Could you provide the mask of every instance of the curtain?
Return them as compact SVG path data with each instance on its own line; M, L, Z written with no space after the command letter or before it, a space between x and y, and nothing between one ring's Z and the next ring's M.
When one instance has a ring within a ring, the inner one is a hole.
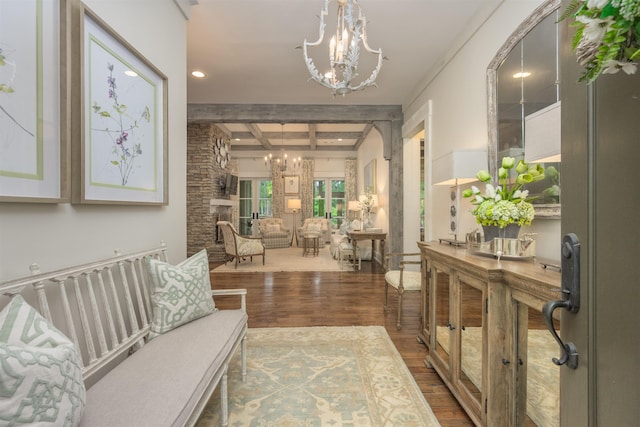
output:
M315 163L313 159L303 159L302 164L302 170L301 174L300 185L302 208L302 220L313 217L313 201L314 167Z
M273 160L271 163L272 191L272 216L276 218L282 218L282 214L285 212L284 201L284 179L281 172L279 168L279 163Z
M358 200L357 187L357 160L353 158L345 159L345 199L347 203L350 201Z

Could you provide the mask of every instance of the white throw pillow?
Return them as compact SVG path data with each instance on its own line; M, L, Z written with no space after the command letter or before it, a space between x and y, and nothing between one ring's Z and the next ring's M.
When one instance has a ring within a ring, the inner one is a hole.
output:
M76 347L66 336L52 325L24 300L22 296L16 295L0 313L0 425L75 426L79 424L86 402L86 390L82 376L82 362Z
M266 227L266 232L279 232L280 230L280 226L277 224L267 224Z
M184 324L217 311L211 293L208 258L206 248L175 266L147 257L147 265L151 281L152 305L153 311L150 339Z
M307 226L307 231L310 232L320 232L322 228L322 225L319 223L309 223Z

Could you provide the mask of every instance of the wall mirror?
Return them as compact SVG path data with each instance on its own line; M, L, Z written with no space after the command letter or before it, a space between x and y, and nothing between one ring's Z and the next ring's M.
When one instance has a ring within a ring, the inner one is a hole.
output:
M538 7L512 34L503 45L489 65L487 71L488 111L488 159L489 171L493 177L497 177L497 170L504 156L513 157L517 160L524 159L527 146L527 135L525 131L525 121L559 105L560 97L559 66L559 30L558 25L560 0L547 0ZM543 165L547 171L545 180L527 186L531 194L538 197L533 203L536 210L536 217L560 218L560 163L546 161ZM531 137L530 148L534 148Z

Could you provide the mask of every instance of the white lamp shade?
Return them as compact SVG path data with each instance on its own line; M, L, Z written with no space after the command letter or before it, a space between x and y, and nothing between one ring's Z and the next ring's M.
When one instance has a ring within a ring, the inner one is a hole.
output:
M351 211L357 211L361 210L360 202L358 201L349 201L348 204L348 210Z
M290 209L301 209L301 199L289 199L287 202L287 208Z
M481 170L487 170L487 152L484 150L462 150L458 151L453 151L432 161L432 177L434 185L443 185L452 186L477 181L476 175Z
M525 117L525 162L561 162L561 103L557 102L549 106Z

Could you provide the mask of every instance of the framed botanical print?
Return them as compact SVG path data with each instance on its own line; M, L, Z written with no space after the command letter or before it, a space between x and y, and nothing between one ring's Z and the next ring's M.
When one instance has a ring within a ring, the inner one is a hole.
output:
M298 194L300 191L299 180L299 176L285 176L284 179L284 193L287 194Z
M68 26L66 21L67 0L22 0L18 1L0 1L0 202L35 202L54 203L68 201L69 193L68 165L69 123L67 85L66 43Z
M163 205L168 203L167 196L168 173L167 166L167 78L132 46L87 8L83 6L82 21L82 112L82 136L79 146L79 186L74 189L74 203L147 204Z

